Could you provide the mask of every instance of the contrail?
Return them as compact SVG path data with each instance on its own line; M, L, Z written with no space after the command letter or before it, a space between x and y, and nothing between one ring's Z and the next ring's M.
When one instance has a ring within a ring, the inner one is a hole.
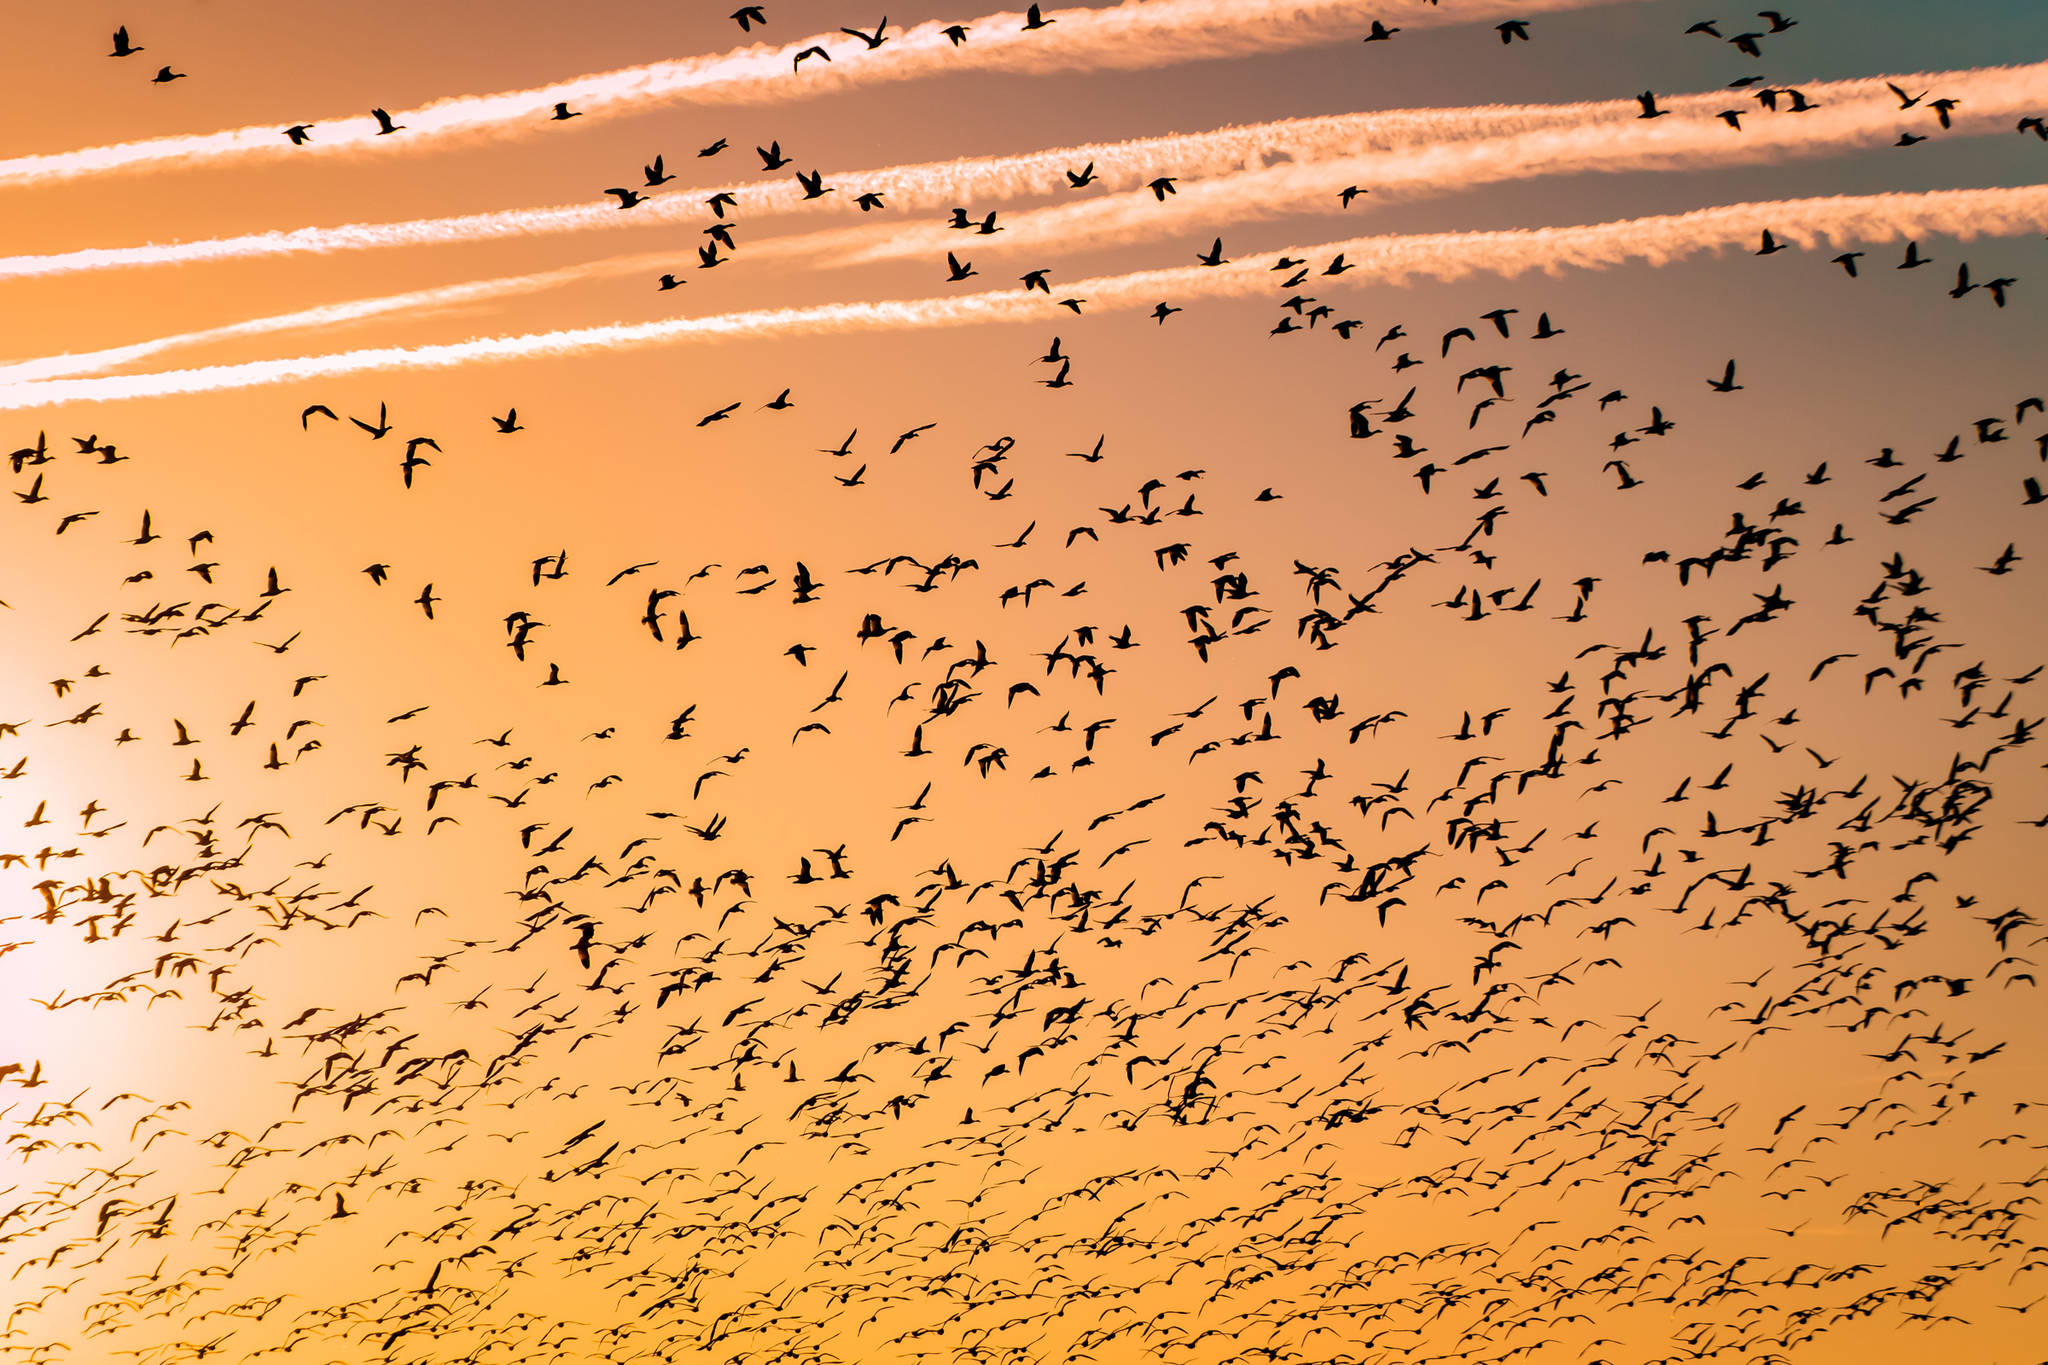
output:
M1954 111L1955 135L1999 130L2019 111L2048 104L2048 62L2024 67L1869 78L1806 87L1810 112L1767 114L1757 108L1738 134L1716 116L1727 91L1670 98L1677 117L1643 122L1634 101L1339 116L1029 154L992 163L951 162L866 173L889 181L898 203L926 204L1037 193L1066 183L1066 171L1082 155L1098 162L1098 177L1110 185L1142 187L1159 164L1216 172L1160 199L1140 187L1010 215L1000 236L984 237L935 224L890 222L746 242L746 260L797 260L819 268L843 268L890 259L935 258L947 250L1006 251L1043 245L1068 251L1158 239L1170 233L1296 213L1335 210L1332 185L1371 184L1370 204L1539 175L1661 170L1825 154L1890 143L1901 115L1887 83L1958 91L1970 112ZM314 326L399 308L443 306L672 264L670 257L647 254L342 306L363 311L346 316L320 309L105 350L0 368L0 384L103 372L151 353L240 334ZM779 203L800 203L796 188L766 186Z
M0 365L0 386L80 375L100 373L168 350L247 336L340 325L403 311L416 315L471 303L563 286L599 276L623 274L654 267L669 259L669 254L624 256L542 272L463 283L316 307L124 345Z
M1105 8L1052 10L1048 27L1026 31L1022 13L1002 12L963 21L968 39L958 46L946 35L947 21L935 20L890 35L884 46L867 52L838 32L582 76L543 87L447 99L393 115L405 132L385 137L368 115L315 121L311 143L294 147L280 133L281 123L0 160L0 185L49 183L120 169L157 169L290 156L400 154L470 141L541 135L553 105L561 101L592 118L619 116L678 102L790 100L859 86L958 71L1135 69L1353 39L1346 27L1373 19L1414 28L1530 16L1641 0L1466 0L1452 11L1437 7L1434 0L1148 0ZM833 60L794 67L798 52L824 46Z
M1624 171L1819 154L1880 144L1928 115L1897 110L1887 83L1942 88L1964 101L1952 117L1959 135L2000 131L2001 123L2048 102L2048 62L2024 66L1882 76L1808 85L1802 92L1817 106L1805 114L1767 114L1752 101L1721 91L1665 96L1672 118L1640 121L1634 100L1392 111L1308 118L1026 153L833 173L827 178L839 191L808 202L794 181L717 184L659 194L623 213L608 202L509 210L391 223L298 228L195 241L0 258L0 278L49 276L94 270L377 249L672 224L700 217L707 195L731 191L750 215L821 209L848 212L862 190L884 191L891 209L924 209L960 202L983 204L1066 191L1066 172L1094 162L1096 182L1113 192L1135 190L1162 173L1193 181L1244 172L1271 172L1270 189L1305 180L1289 167L1324 162L1323 175L1356 177L1384 198L1479 180L1589 171ZM1255 214L1260 181L1243 179L1233 191L1184 183L1157 220L1235 201L1240 218ZM1118 214L1092 198L1038 222L1053 232L1063 223L1079 234ZM802 251L823 255L921 231L892 226L872 237L819 237ZM1735 101L1747 110L1742 132L1731 129L1716 116Z
M1624 169L1659 165L1661 158L1716 153L1733 160L1757 154L1744 144L1755 140L1770 155L1796 153L1802 140L1873 145L1911 124L1932 132L1933 113L1900 111L1889 86L1917 84L1950 92L1966 107L1950 114L1957 134L2009 131L2014 115L2033 113L2048 96L2048 63L1885 75L1813 83L1800 87L1809 111L1781 119L1766 112L1753 96L1723 90L1659 95L1659 105L1675 117L1643 121L1636 99L1537 105L1503 105L1387 111L1306 118L1015 155L844 173L826 178L854 192L871 187L887 191L892 202L915 207L1066 192L1066 170L1096 161L1095 182L1112 191L1139 188L1159 174L1191 177L1390 154L1376 165L1384 175L1425 183L1441 170L1424 164L1412 173L1399 153L1425 154L1467 143L1508 144L1470 150L1474 165L1493 159L1524 163L1527 175L1551 173L1550 155L1581 159L1588 148L1606 144ZM796 187L778 185L771 211L794 206ZM1720 120L1721 111L1738 107L1743 114L1740 132ZM1593 134L1550 143L1539 134Z
M1338 212L1337 190L1348 183L1369 188L1371 202L1407 199L1505 181L1558 175L1660 171L1827 155L1891 144L1902 126L1898 105L1880 78L1810 89L1830 97L1801 115L1746 109L1739 133L1706 109L1726 105L1726 93L1685 99L1700 116L1640 121L1635 102L1579 107L1584 117L1573 126L1546 126L1508 134L1262 166L1194 181L1160 197L1141 188L1009 215L1000 236L986 238L930 223L827 230L750 244L755 257L812 259L822 265L849 266L889 259L926 258L985 244L993 251L1045 243L1073 251L1157 238L1166 232L1314 211ZM1969 117L1951 116L1955 135L2009 130L2014 116L2048 104L2048 63L2022 68L1889 79L1941 81L1941 88L1968 91Z
M1358 238L1261 254L1218 267L1180 267L1078 281L1067 288L1096 312L1145 307L1163 299L1248 297L1271 291L1273 263L1281 256L1345 256L1367 281L1398 285L1414 278L1455 279L1481 273L1502 275L1613 267L1634 261L1659 266L1698 253L1752 244L1766 227L1784 242L1802 246L1853 241L1871 243L1936 234L1963 239L2035 232L2048 228L2048 184L2021 187L1833 197L1739 204L1593 225L1483 232ZM391 347L107 378L49 380L0 386L0 410L220 391L373 371L449 368L482 361L587 354L682 342L794 334L816 335L1044 321L1063 316L1051 300L1018 289L962 296L755 310L704 317L609 325L418 347Z

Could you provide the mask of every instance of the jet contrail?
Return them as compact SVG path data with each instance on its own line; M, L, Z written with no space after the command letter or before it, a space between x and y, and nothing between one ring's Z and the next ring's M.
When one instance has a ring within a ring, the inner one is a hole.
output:
M1634 100L1549 104L1504 104L1318 117L981 158L831 173L841 192L808 202L794 180L761 184L721 184L655 194L627 214L606 203L498 211L411 221L291 229L168 244L0 258L0 278L197 262L422 246L618 227L655 227L697 217L708 194L732 191L749 213L851 208L857 192L883 189L894 209L926 209L950 203L1012 199L1067 189L1067 171L1096 163L1096 182L1113 190L1137 188L1161 172L1196 178L1310 162L1351 162L1384 195L1458 183L1451 174L1490 178L1602 170L1630 170L1799 156L1879 143L1915 117L1893 107L1888 84L1923 84L1954 91L1965 107L1951 116L1960 135L1998 131L2002 120L2048 102L2048 62L2031 65L1818 82L1803 89L1815 106L1801 115L1767 115L1756 107L1740 134L1715 117L1734 97L1725 90L1664 96L1673 119L1639 121ZM821 238L809 251L851 250L863 237ZM1186 203L1227 203L1228 196L1181 189ZM1078 232L1105 209L1085 209L1070 219Z
M1420 277L1448 280L1485 272L1510 277L1536 270L1597 269L1638 261L1659 266L1698 253L1751 244L1766 227L1787 244L1878 242L1936 234L1966 239L2048 230L2048 184L2021 187L1833 197L1738 204L1593 225L1465 233L1367 237L1261 254L1217 267L1180 267L1078 281L1067 288L1097 311L1145 307L1163 299L1248 297L1273 289L1271 273L1279 256L1342 255L1370 281L1396 285ZM49 380L0 386L0 411L217 391L374 371L448 368L481 361L575 355L689 341L776 335L892 331L1011 322L1043 322L1060 315L1051 299L1007 289L964 296L758 310L636 324L618 324L408 348L389 347L125 376Z
M1047 26L1026 31L1024 14L1002 12L962 21L968 33L963 44L949 38L947 21L930 21L888 36L882 47L864 51L841 33L813 35L781 46L758 44L714 55L672 60L579 77L518 92L452 97L392 116L405 130L385 137L366 115L323 120L284 119L279 123L0 160L0 185L58 182L117 169L156 169L286 156L415 152L465 141L540 135L556 102L595 118L629 114L684 100L746 102L824 94L867 83L900 81L961 70L1141 69L1192 60L1350 40L1356 36L1345 27L1371 19L1409 27L1467 24L1643 0L1467 0L1454 10L1439 9L1434 0L1145 0L1102 8L1051 11ZM303 147L280 135L282 122L311 122L313 139ZM809 47L827 47L831 61L813 60L796 70L795 57Z
M1900 130L1900 110L1882 78L1811 89L1830 97L1801 114L1747 111L1739 133L1708 110L1727 96L1687 97L1699 116L1639 121L1634 102L1579 107L1585 117L1571 126L1543 126L1527 131L1263 166L1197 180L1159 196L1140 188L1008 215L999 237L988 238L931 223L836 229L760 241L748 247L754 257L809 259L820 265L849 266L890 259L928 258L978 245L994 250L1044 244L1073 251L1157 238L1164 233L1219 225L1304 212L1338 212L1337 189L1347 184L1369 187L1369 204L1542 176L1675 170L1826 155L1891 144ZM2048 63L2023 68L1892 79L1941 79L1943 89L1968 90L1969 118L1952 115L1954 135L2008 130L2014 117L2048 103Z
M1339 116L1029 154L992 163L955 162L874 172L912 203L1035 192L1066 182L1065 170L1082 154L1106 164L1097 174L1108 184L1143 187L1164 144L1177 143L1178 161L1218 172L1159 198L1140 187L1010 215L1001 236L985 237L935 224L873 224L747 242L747 259L796 260L820 268L842 268L885 260L937 256L949 250L1004 251L1029 246L1076 250L1157 239L1174 232L1334 208L1333 184L1371 184L1374 203L1538 175L1659 170L1823 154L1887 144L1897 132L1899 110L1886 84L1904 82L1959 92L1971 113L1953 112L1956 135L2000 129L2018 111L2048 103L2048 62L2025 67L1871 78L1806 87L1814 106L1802 115L1757 113L1739 134L1714 115L1726 91L1672 98L1680 117L1638 121L1634 102ZM441 307L673 264L670 256L646 254L593 262L548 272L426 290L0 368L0 384L102 372L164 350L239 335L323 325L408 307ZM799 202L795 187L770 186L778 201ZM1483 128L1518 129L1484 136Z
M841 173L826 178L844 186L841 208L864 188L884 190L893 204L914 207L1061 193L1069 189L1066 170L1098 162L1093 181L1112 191L1139 188L1159 174L1193 177L1394 153L1427 153L1465 143L1525 139L1506 149L1506 158L1532 162L1527 174L1547 174L1549 145L1534 135L1591 131L1610 144L1620 134L1649 167L1663 155L1685 156L1710 151L1739 159L1753 133L1775 153L1796 152L1801 137L1870 145L1912 123L1924 132L1937 131L1931 110L1900 111L1890 86L1919 84L1952 92L1967 110L1950 113L1955 133L2009 132L2013 115L2033 113L2048 96L2048 62L2023 65L1882 75L1806 84L1799 90L1809 108L1793 116L1785 90L1773 92L1788 113L1784 121L1767 112L1752 94L1720 90L1659 95L1659 106L1676 117L1644 121L1637 100L1382 111L1298 119L1005 156ZM744 200L749 209L772 212L797 205L795 185L775 185L773 204ZM1720 119L1724 109L1743 114L1739 133ZM1399 177L1406 163L1389 155L1384 172ZM1573 155L1588 141L1562 144ZM1426 169L1411 179L1425 179L1437 172Z
M0 279L123 268L425 245L672 224L699 217L708 194L732 191L743 211L769 215L803 209L854 211L855 196L868 189L884 192L893 210L1054 194L1069 188L1066 172L1095 163L1095 182L1112 191L1137 189L1161 173L1194 180L1240 172L1273 172L1275 189L1290 178L1289 164L1320 162L1334 179L1347 163L1383 197L1485 179L1595 170L1622 171L1820 154L1882 143L1910 122L1931 119L1896 108L1887 84L1938 86L1964 101L1952 117L1957 135L1998 131L2002 121L2048 103L2048 62L2024 66L1880 76L1804 86L1813 109L1798 115L1749 108L1742 132L1731 129L1716 116L1732 102L1752 104L1723 90L1662 97L1673 117L1644 122L1635 100L1390 111L1308 118L1010 155L831 173L837 193L807 201L796 182L730 183L654 194L633 210L621 212L608 202L509 210L391 223L288 229L182 243L104 248L0 258ZM1161 216L1236 200L1240 218L1260 207L1248 179L1231 192L1185 184ZM1046 230L1092 231L1112 209L1076 207L1069 218L1038 218ZM901 233L893 226L874 237L818 237L805 251L825 255Z
M530 293L604 276L625 274L658 266L671 258L666 253L617 257L543 272L460 283L316 307L95 350L0 364L0 386L102 372L173 349L248 336L341 325L403 311L415 316L514 294Z

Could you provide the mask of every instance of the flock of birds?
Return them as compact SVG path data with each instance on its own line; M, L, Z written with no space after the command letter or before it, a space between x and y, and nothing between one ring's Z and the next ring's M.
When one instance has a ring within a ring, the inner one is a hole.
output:
M0 1042L0 1359L25 1361L742 1362L1772 1362L1868 1357L1906 1342L2026 1342L2048 1299L2039 958L2048 930L2015 896L2043 826L2041 641L1986 625L1986 600L2024 621L2029 542L1981 528L2040 514L2048 403L2018 391L1996 412L1931 410L1883 449L1727 455L1753 384L1735 357L1685 391L1636 396L1586 358L1580 323L1548 298L1408 324L1346 317L1344 258L1276 264L1277 334L1357 335L1388 396L1330 403L1328 435L1350 472L1314 489L1111 430L1080 444L964 433L943 413L877 439L869 414L830 412L833 447L782 434L813 410L800 385L734 398L700 417L823 461L845 497L886 498L869 476L930 460L949 516L871 514L888 552L840 562L764 530L758 563L680 561L672 550L509 546L455 589L429 546L362 539L361 572L318 584L280 548L153 515L126 482L147 438L21 432L4 532L26 572L0 583L10 657L59 670L0 720L0 980L31 988ZM530 403L431 434L337 396L293 393L303 444L397 450L395 500L431 496L475 444L569 440ZM1345 496L1378 507L1351 563L1291 550L1285 519ZM1798 21L1766 10L1759 30L1691 26L1751 57ZM1031 359L1048 390L1070 388L1076 352L1058 335ZM1958 260L1953 297L2024 298ZM723 195L700 264L734 259ZM334 639L338 600L383 643ZM995 234L997 212L960 207L953 228ZM673 180L657 157L620 209ZM1026 507L999 542L973 528ZM1948 264L1911 243L1898 269Z

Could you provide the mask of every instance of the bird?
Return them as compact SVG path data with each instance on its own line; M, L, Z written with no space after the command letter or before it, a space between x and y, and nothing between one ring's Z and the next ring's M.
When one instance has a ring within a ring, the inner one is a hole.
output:
M556 102L553 106L553 111L550 117L552 121L561 121L580 116L580 111L571 110L566 102Z
M1368 34L1362 41L1366 42L1385 41L1390 40L1393 35L1401 31L1398 27L1388 27L1380 19L1373 19L1371 23L1371 28Z
M388 417L388 405L380 402L379 413L375 423L351 416L351 423L366 433L373 439L381 439L393 430L393 426ZM302 414L302 426L305 421L305 414Z
M431 462L417 454L418 448L423 445L439 450L438 445L430 438L420 437L411 439L408 444L405 455L401 462L401 470L404 487L411 489L414 484L414 472L417 468L430 466Z
M741 7L729 16L745 32L750 32L753 25L766 25L765 11L762 6L751 5Z
M1642 109L1638 116L1641 119L1652 119L1665 116L1671 111L1658 109L1656 96L1653 91L1645 91L1635 97Z
M875 50L889 40L884 35L888 22L886 16L877 24L875 31L871 34L859 29L841 27L841 32L861 40L869 51Z
M186 78L186 73L175 72L169 65L160 67L152 79L152 84L166 84L176 80Z
M311 124L296 124L282 130L282 134L296 146L303 145L310 140Z
M129 33L125 25L117 28L112 35L113 50L109 55L117 58L130 56L145 49L137 45L131 44Z
M391 116L383 108L374 108L370 111L378 126L378 135L389 135L401 130L406 126L393 123Z
M1716 392L1727 393L1740 390L1743 386L1735 382L1735 361L1731 359L1727 364L1722 376L1717 379L1708 379L1709 387Z

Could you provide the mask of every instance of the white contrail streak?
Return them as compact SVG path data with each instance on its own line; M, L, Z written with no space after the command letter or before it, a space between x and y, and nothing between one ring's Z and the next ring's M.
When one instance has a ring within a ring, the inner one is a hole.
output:
M0 258L0 277L43 277L84 271L528 237L600 229L662 226L702 217L706 195L731 190L747 214L773 214L804 209L850 210L862 190L882 190L892 210L923 209L961 202L980 205L1065 191L1067 170L1096 164L1096 183L1114 192L1135 190L1160 173L1187 180L1153 219L1160 226L1198 211L1248 217L1325 202L1334 192L1301 168L1316 162L1323 176L1367 183L1383 198L1541 174L1660 169L1826 154L1886 143L1907 127L1938 132L1925 110L1899 111L1886 83L1950 91L1964 103L1953 115L1956 136L2001 131L2014 117L2048 104L2048 62L2026 66L1884 76L1809 85L1803 91L1817 107L1805 114L1771 114L1726 90L1664 97L1672 117L1640 121L1635 101L1397 111L1327 116L985 158L832 173L838 192L807 202L793 180L700 187L657 194L625 213L606 202L500 211L404 222L302 228L196 241ZM1129 210L1094 197L1035 221L1045 231L1094 234ZM807 247L777 246L788 254L853 253L864 242L921 241L928 250L930 232L891 226L866 237L817 235ZM1733 101L1748 109L1740 133L1716 118ZM1234 189L1192 183L1218 176L1240 176Z
M886 190L892 204L921 207L1065 193L1067 169L1097 162L1096 183L1111 191L1138 188L1157 175L1198 177L1302 163L1376 157L1384 175L1412 182L1427 181L1442 169L1424 164L1411 172L1402 154L1426 154L1467 144L1472 164L1511 163L1530 176L1552 172L1551 155L1581 158L1604 143L1612 169L1657 167L1674 157L1740 160L1799 153L1810 140L1817 155L1891 139L1908 126L1923 133L1939 132L1931 110L1901 111L1889 87L1895 84L1952 91L1965 107L1951 114L1956 134L2010 131L2015 115L2034 113L2048 97L2048 61L2026 65L1884 75L1815 83L1800 88L1811 107L1802 115L1770 116L1751 95L1720 90L1659 96L1659 106L1673 116L1644 121L1636 99L1556 104L1398 110L1299 119L990 158L958 160L827 176L850 190L836 207L849 207L852 194L869 187ZM769 212L796 206L796 186L777 184ZM1740 133L1718 118L1731 107L1743 113ZM1552 144L1542 134L1579 135ZM1556 168L1568 172L1587 168L1567 162Z
M1320 256L1340 253L1361 270L1360 279L1395 285L1416 278L1455 279L1478 273L1503 275L1610 267L1632 262L1662 265L1697 253L1748 245L1767 227L1782 241L1803 246L1850 241L1870 243L1937 234L1966 239L2048 230L2048 184L2023 187L1835 197L1740 204L1594 225L1414 236L1368 237L1260 255L1215 268L1182 267L1080 281L1068 287L1096 311L1146 307L1164 298L1245 297L1272 290L1272 265L1279 255ZM1043 322L1062 313L1045 297L1009 290L962 296L762 310L474 340L413 348L390 347L127 376L20 383L0 388L0 411L220 391L374 371L449 368L482 361L589 354L680 342L775 335L894 331L1008 322Z
M1216 175L1158 197L1141 188L1009 215L1000 236L984 237L931 223L839 229L762 241L749 248L753 257L808 259L822 265L849 266L889 259L936 258L949 250L985 245L994 250L1046 245L1069 251L1123 244L1181 230L1207 232L1222 225L1295 213L1337 211L1336 192L1346 184L1370 187L1371 204L1542 176L1675 170L1825 155L1891 144L1901 128L1901 112L1881 78L1824 88L1830 99L1801 115L1747 109L1740 133L1706 110L1726 104L1726 94L1689 98L1699 117L1637 120L1635 103L1582 106L1583 120L1572 126L1549 126L1483 138L1449 139L1430 145L1332 155ZM2024 68L1892 80L1943 80L1942 89L1968 90L1971 116L1952 118L1956 134L2009 130L2014 115L2048 104L2048 62Z
M1022 14L1003 12L963 21L969 37L959 46L946 36L947 21L935 20L895 33L879 48L868 52L836 31L781 45L758 44L721 54L652 63L524 90L450 98L393 115L405 131L385 137L367 115L320 120L307 146L293 147L275 126L250 127L0 160L0 186L56 182L119 169L153 169L290 156L416 152L460 141L540 135L558 101L595 118L627 114L685 100L739 102L801 98L861 85L969 70L1133 69L1353 39L1352 28L1370 19L1411 27L1474 23L1501 17L1517 18L1641 0L1465 0L1455 8L1441 8L1429 0L1129 0L1109 8L1052 10L1050 26L1026 31ZM811 46L825 46L833 59L793 67L796 54Z
M931 223L866 225L747 242L746 260L796 260L822 269L971 252L1107 247L1285 214L1333 210L1334 185L1370 184L1374 203L1547 174L1661 170L1816 155L1890 143L1902 116L1887 83L1956 91L1972 112L1952 114L1957 134L2001 129L2014 112L2048 104L2048 62L2026 67L1869 78L1808 87L1810 113L1753 114L1739 134L1716 117L1727 92L1672 97L1676 118L1639 121L1635 101L1326 117L1087 148L1064 148L991 162L952 162L867 173L889 182L896 203L917 205L1038 193L1066 183L1065 171L1083 157L1098 163L1097 176L1121 191L1009 215L1001 235L986 237ZM319 309L73 356L0 367L0 384L103 372L152 353L241 334L316 326L406 307L444 306L673 264L667 256L640 255L348 305L351 314ZM1161 200L1141 187L1162 164L1196 168L1176 193ZM796 188L766 186L778 203L797 203Z
M422 314L561 286L600 276L624 274L655 267L670 259L667 254L618 257L542 272L483 280L321 306L124 345L0 365L0 386L103 372L168 350L249 336L342 325L399 312Z

